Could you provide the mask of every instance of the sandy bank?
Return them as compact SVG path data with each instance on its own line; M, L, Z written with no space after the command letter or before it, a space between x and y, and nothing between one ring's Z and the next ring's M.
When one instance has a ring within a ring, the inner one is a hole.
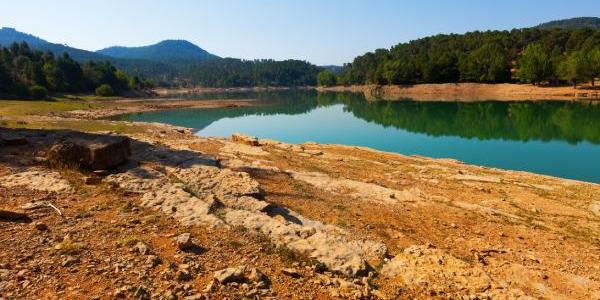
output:
M600 99L600 90L589 87L581 87L577 89L570 87L542 87L525 84L489 84L467 83L450 83L448 84L434 84L400 85L381 86L375 85L353 86L340 86L324 88L318 88L319 91L342 92L357 92L364 93L367 99L400 100L408 98L418 101L486 101L490 100L501 101L520 101L543 100L596 100Z

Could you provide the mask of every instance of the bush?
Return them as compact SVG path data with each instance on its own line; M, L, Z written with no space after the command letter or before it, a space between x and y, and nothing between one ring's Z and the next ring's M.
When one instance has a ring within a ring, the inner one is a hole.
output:
M47 97L48 93L47 89L45 87L37 85L35 85L30 88L30 94L31 98L36 99L43 99Z
M104 84L96 88L95 92L97 96L112 96L114 95L114 91L112 87L110 85Z
M332 72L328 70L325 70L318 73L317 78L317 82L318 86L322 86L327 87L336 85L336 77Z

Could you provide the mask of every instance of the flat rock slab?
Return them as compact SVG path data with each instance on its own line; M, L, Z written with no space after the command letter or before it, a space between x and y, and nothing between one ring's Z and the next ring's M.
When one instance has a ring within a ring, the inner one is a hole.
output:
M25 187L32 190L51 192L72 192L73 190L72 186L56 172L37 170L34 170L0 177L0 186L7 187Z

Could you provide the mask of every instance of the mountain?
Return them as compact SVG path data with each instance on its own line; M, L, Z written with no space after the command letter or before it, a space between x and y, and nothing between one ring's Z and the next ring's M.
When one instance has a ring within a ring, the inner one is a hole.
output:
M141 59L162 62L168 62L190 60L200 61L214 59L219 57L210 53L190 42L183 40L166 40L153 45L138 47L123 47L117 46L104 49L97 51L97 53L115 58L128 59Z
M544 23L534 27L540 29L552 29L556 28L567 29L576 29L585 28L596 29L600 29L600 18L596 17L580 17L576 18L558 20Z
M52 43L38 37L17 31L13 28L4 27L0 29L0 46L8 47L15 42L19 43L21 42L25 42L32 48L44 51L50 51L58 55L66 52L74 59L79 61L96 60L108 60L109 57L93 52L70 47L65 45Z

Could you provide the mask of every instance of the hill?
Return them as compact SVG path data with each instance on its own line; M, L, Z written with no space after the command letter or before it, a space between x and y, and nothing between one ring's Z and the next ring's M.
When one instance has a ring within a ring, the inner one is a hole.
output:
M90 51L75 48L60 44L52 43L33 35L17 31L16 29L4 27L0 29L0 46L8 47L14 42L18 43L25 42L34 49L45 51L50 51L57 54L68 53L70 57L78 61L97 60L109 60L109 57Z
M591 29L587 30L565 29L558 28L551 30L532 28L525 28L508 31L477 31L460 34L441 34L398 44L389 49L378 49L355 58L353 62L345 66L342 74L338 75L337 82L346 85L377 84L383 85L394 84L451 83L463 82L486 83L504 83L511 82L564 84L569 83L575 86L579 83L593 81L597 76L600 53L600 31ZM569 21L563 21L562 26L572 26L592 23L586 19L577 19ZM562 23L548 23L556 26Z
M155 61L165 62L187 60L194 60L198 61L203 60L208 60L218 58L218 56L212 54L192 43L184 40L166 40L153 45L138 47L123 47L119 46L111 47L97 51L97 53L115 58L128 59L141 59Z
M600 18L596 17L576 17L578 18L573 18L553 21L545 23L539 25L534 27L538 29L553 29L557 28L564 29L578 29L585 28L596 29L600 29Z

